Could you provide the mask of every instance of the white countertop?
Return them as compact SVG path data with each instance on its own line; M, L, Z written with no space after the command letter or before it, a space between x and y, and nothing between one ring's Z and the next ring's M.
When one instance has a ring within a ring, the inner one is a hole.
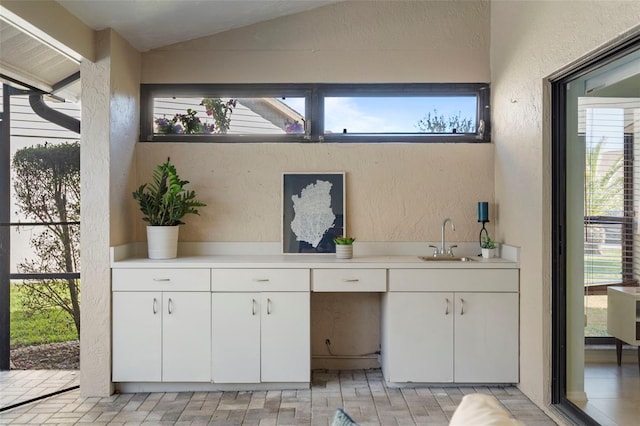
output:
M467 256L472 260L466 261L424 261L417 255L356 255L351 259L336 259L334 254L320 255L278 255L268 254L264 255L240 254L208 255L209 254L182 255L175 259L157 260L152 260L140 255L128 256L124 255L116 256L112 254L112 268L243 268L300 268L323 269L353 269L357 268L378 269L400 268L459 269L509 269L518 268L518 263L513 260L498 258L484 259L479 256Z

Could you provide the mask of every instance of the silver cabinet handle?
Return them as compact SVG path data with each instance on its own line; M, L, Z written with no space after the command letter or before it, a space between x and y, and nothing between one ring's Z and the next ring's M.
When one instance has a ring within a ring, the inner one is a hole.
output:
M153 278L153 281L158 282L169 282L170 280L170 278Z
M253 281L256 282L268 282L271 281L267 278L254 278Z
M460 300L461 302L461 308L460 315L464 315L464 299L461 298Z
M450 300L447 298L445 299L446 303L445 315L449 315Z
M255 316L256 314L256 300L254 299L252 299L252 315Z
M153 313L154 315L157 314L157 298L154 297L153 302Z
M267 298L267 315L270 315L271 313L271 299L269 298Z
M346 282L359 282L359 279L355 278L356 279L344 279L341 281Z
M173 302L171 298L169 298L168 301L168 313L171 314L172 314L173 308Z

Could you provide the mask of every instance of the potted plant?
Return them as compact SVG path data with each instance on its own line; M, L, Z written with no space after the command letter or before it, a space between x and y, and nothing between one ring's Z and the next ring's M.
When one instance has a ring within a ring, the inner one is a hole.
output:
M351 259L353 255L353 243L355 240L355 238L343 236L341 236L333 239L333 240L336 245L336 258L341 259Z
M207 205L195 199L195 191L183 188L189 181L181 180L177 174L175 167L168 157L167 162L157 165L153 173L153 182L143 184L132 194L134 199L138 201L140 209L144 216L143 221L148 222L147 231L148 255L150 259L167 259L177 257L178 225L183 224L182 218L188 214L200 214L196 208Z
M482 257L485 258L492 258L494 255L495 249L497 245L495 241L491 239L489 235L484 235L481 240Z

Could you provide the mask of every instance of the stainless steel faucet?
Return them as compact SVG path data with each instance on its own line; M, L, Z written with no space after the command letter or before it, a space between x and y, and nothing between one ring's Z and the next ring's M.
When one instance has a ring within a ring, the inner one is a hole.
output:
M457 247L457 245L450 246L448 250L445 247L445 231L447 222L449 222L451 226L451 229L455 231L455 226L453 222L452 222L450 218L446 218L443 222L442 226L441 235L441 244L440 248L432 245L428 246L435 249L434 252L434 256L445 255L453 256L453 248Z

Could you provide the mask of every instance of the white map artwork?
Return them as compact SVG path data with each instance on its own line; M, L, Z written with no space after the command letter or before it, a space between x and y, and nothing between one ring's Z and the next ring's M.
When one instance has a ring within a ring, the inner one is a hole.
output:
M330 228L334 227L334 222L336 218L332 210L330 192L333 184L327 181L316 180L316 183L312 183L308 185L302 190L300 195L295 194L292 197L294 213L294 218L290 225L293 232L296 236L296 241L304 241L316 248L321 241L323 236Z

